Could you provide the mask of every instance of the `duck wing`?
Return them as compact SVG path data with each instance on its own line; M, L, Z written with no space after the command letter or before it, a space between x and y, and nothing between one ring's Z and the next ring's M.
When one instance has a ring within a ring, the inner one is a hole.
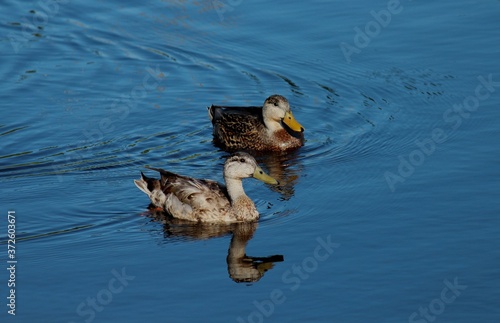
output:
M218 106L212 105L209 109L209 116L213 125L213 131L215 140L229 148L233 148L237 149L242 148L251 148L249 147L245 147L245 143L251 143L259 140L265 130L261 107L238 107Z
M200 222L211 221L207 218L215 216L221 216L228 212L231 206L229 200L227 191L224 185L212 180L198 179L180 175L161 169L148 167L149 169L157 171L161 174L160 184L162 190L166 197L165 210L176 218Z

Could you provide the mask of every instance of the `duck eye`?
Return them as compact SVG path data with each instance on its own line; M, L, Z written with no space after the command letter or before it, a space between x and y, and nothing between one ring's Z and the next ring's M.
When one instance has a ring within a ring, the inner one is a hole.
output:
M242 163L245 163L245 159L244 158L240 158L240 160L238 160Z
M274 102L273 105L277 107L278 107L278 103L276 102Z

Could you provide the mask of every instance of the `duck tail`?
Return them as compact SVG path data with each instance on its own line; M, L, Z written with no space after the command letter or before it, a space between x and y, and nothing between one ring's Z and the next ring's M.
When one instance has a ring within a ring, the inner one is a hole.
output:
M141 171L141 179L138 180L134 180L135 185L142 191L147 195L150 196L151 194L151 192L149 188L148 187L148 181L149 180Z

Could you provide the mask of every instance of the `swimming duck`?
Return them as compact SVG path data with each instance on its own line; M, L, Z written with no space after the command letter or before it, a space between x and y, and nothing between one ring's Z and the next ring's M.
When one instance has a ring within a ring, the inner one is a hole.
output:
M141 180L134 180L136 186L150 197L152 203L156 208L161 208L175 218L199 222L225 223L257 221L259 214L253 202L243 191L242 179L252 177L269 184L279 184L276 180L265 173L257 164L256 160L247 153L239 152L232 155L224 163L224 176L225 186L215 181L204 179L197 179L180 175L161 169L147 167L158 172L162 175L160 180L146 177L141 171Z
M213 125L214 143L230 151L242 149L258 151L283 151L297 148L302 146L304 142L303 132L304 128L297 122L292 113L287 99L280 95L272 95L265 100L263 107L237 107L219 106L213 105L208 108L209 117Z

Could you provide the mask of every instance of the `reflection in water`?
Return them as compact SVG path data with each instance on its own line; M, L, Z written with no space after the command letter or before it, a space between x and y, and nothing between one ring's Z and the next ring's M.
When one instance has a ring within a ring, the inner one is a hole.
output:
M280 152L276 152L264 154L264 153L254 155L258 163L265 166L269 175L279 181L279 185L267 185L270 189L279 193L280 193L283 200L289 200L294 194L294 187L297 182L302 169L302 167L293 167L296 166L301 166L298 161L299 154L297 149L296 151Z
M194 223L190 221L185 221L173 218L162 212L151 209L151 217L156 221L161 221L164 226L163 230L165 239L179 238L192 240L201 240L220 237L232 234L232 238L230 243L226 260L229 275L231 279L238 283L243 282L249 283L258 281L264 276L265 272L273 268L275 262L280 262L284 261L283 255L276 255L261 257L255 257L246 255L246 246L248 242L252 237L258 226L258 222L248 223L218 224L204 223Z
M252 237L257 227L257 223L242 223L236 225L232 231L233 235L229 246L227 258L228 272L231 278L236 282L256 282L262 278L266 271L273 268L275 262L280 262L284 260L283 255L276 255L264 257L257 257L247 256L245 250L247 243Z

